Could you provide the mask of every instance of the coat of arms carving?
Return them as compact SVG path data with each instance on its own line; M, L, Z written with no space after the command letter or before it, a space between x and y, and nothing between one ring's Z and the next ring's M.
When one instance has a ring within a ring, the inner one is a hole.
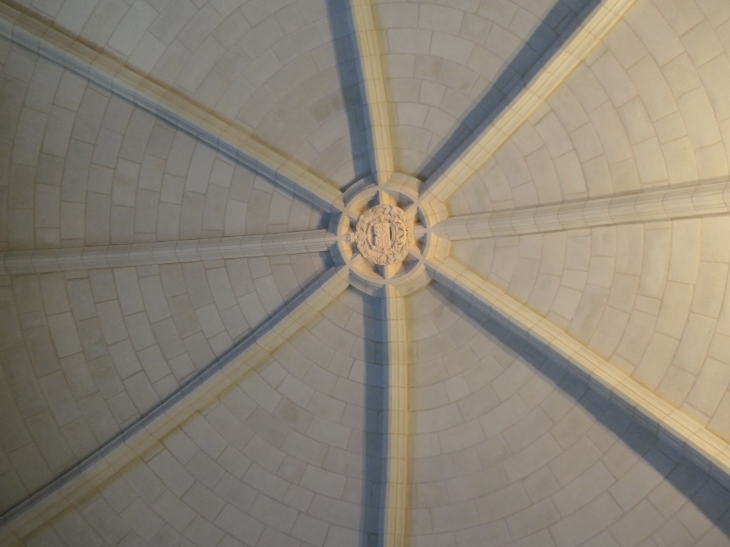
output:
M383 265L392 265L400 262L406 257L414 242L413 222L400 207L392 205L378 205L363 213L358 222L356 232L356 241L358 249L365 258L374 264Z

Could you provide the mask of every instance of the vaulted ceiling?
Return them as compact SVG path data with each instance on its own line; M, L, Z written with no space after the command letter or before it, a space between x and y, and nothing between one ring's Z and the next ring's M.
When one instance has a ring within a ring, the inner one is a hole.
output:
M452 546L730 546L730 205L730 4L723 0L25 0L0 4L0 542L4 546ZM357 221L381 210L379 232L368 235ZM385 263L377 265L365 246L375 247Z

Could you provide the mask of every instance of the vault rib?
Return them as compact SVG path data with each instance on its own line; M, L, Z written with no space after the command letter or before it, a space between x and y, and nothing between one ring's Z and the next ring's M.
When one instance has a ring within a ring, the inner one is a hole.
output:
M680 410L670 405L616 367L573 338L563 330L451 258L440 260L431 257L426 263L435 280L479 310L533 344L546 350L563 363L568 363L572 370L587 380L592 389L603 393L626 409L644 425L710 474L726 487L730 487L730 445Z
M405 547L407 542L408 525L409 453L409 438L410 418L409 409L408 344L405 299L393 285L386 285L383 290L382 306L386 320L386 359L388 370L388 442L387 479L385 503L384 547Z
M135 71L107 52L94 50L78 38L64 34L61 30L30 14L21 12L0 2L0 35L89 80L106 90L124 98L164 120L173 126L194 136L220 152L327 212L341 211L344 207L342 193L335 187L309 171L292 158L285 156L257 140L252 135L181 94Z
M143 454L153 448L169 433L196 413L209 406L227 389L244 378L247 373L273 359L272 354L298 331L308 325L332 302L349 287L346 267L330 269L292 301L260 325L240 343L129 427L117 435L86 458L20 503L0 516L0 542L14 530L34 530L72 505L89 496L106 481Z
M376 28L372 0L353 0L351 9L355 30L355 37L358 47L361 72L361 88L363 92L367 109L367 130L370 148L371 168L378 185L383 185L390 179L394 171L393 149L390 130L389 108L386 96L384 76L378 32Z
M0 252L0 275L16 275L104 268L156 265L214 260L325 252L336 242L337 237L326 229L288 233L146 243L40 250Z
M730 181L690 187L655 190L646 192L510 210L449 217L434 228L434 233L452 241L479 238L490 238L544 233L597 227L701 217L730 213Z
M566 79L569 75L603 39L633 5L636 0L607 0L600 3L586 19L558 49L552 48L541 58L541 67L522 90L508 97L498 109L496 116L487 118L474 132L474 137L454 152L446 161L426 182L426 189L421 197L421 201L440 200L444 202L467 181L469 177L493 156L496 152Z

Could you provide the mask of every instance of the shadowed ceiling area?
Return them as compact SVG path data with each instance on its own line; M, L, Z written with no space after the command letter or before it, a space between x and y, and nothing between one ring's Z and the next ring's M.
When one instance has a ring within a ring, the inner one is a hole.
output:
M730 4L723 0L0 0L0 545L11 547L342 547L730 547Z

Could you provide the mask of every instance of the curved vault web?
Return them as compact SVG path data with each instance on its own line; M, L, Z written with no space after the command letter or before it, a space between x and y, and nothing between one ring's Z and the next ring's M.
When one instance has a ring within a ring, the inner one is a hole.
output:
M224 115L180 90L141 75L116 57L92 48L29 13L2 4L2 35L191 135L214 150L223 166L246 165L265 184L272 183L329 214L329 230L322 226L323 218L312 212L307 229L277 226L262 235L183 236L180 240L6 252L2 258L3 273L10 275L197 263L206 260L235 260L331 252L326 271L316 264L288 290L291 297L263 304L265 318L233 346L221 347L213 363L174 387L152 410L81 461L5 513L5 533L23 537L89 495L141 457L154 469L177 465L162 444L179 460L170 440L182 423L191 437L205 437L215 420L237 404L231 387L255 373L261 404L266 406L262 379L272 356L323 318L336 317L342 302L353 300L352 285L367 295L362 304L371 320L367 360L378 365L365 372L367 385L383 387L385 394L365 394L376 415L364 426L372 438L364 450L372 458L363 465L361 540L403 546L411 537L452 534L459 543L491 537L496 545L507 542L516 522L501 527L483 519L494 507L482 497L478 515L465 499L451 506L435 503L427 526L410 492L413 482L454 488L454 477L428 474L429 432L447 447L500 429L500 420L518 420L527 413L536 422L557 409L546 404L530 408L506 395L510 375L526 374L515 354L563 389L575 423L550 416L565 428L598 420L687 496L721 487L711 481L693 491L684 475L704 472L727 486L730 458L722 412L703 422L666 394L649 365L627 368L631 346L609 351L598 318L577 315L567 322L566 300L612 298L599 282L582 293L563 286L563 297L547 303L543 294L521 292L520 281L550 273L556 247L588 245L597 258L594 241L614 240L627 246L649 223L727 215L729 206L727 182L718 181L624 193L637 188L586 188L587 183L525 180L521 192L505 190L504 178L519 177L525 170L513 168L515 147L531 151L539 138L556 157L571 138L588 143L587 134L555 141L557 118L549 109L564 106L566 86L585 73L585 61L613 31L627 33L622 19L636 4L630 0L594 3L585 8L580 27L571 22L538 28L563 32L539 61L526 49L509 70L522 63L524 83L507 71L452 131L419 150L402 143L410 131L394 117L387 97L399 94L396 52L384 53L374 5L366 0L354 0L350 9L331 9L331 17L354 36L367 155L369 177L333 185L295 153L279 151L252 136L245 121L230 123ZM428 394L441 389L418 369L439 358L426 339L409 339L428 318L417 306L446 309L449 301L459 303L442 316L477 324L488 334L479 344L501 343L514 362L468 365L473 356L461 355L463 370L447 369L448 390L462 385L483 386L481 428L472 432L475 422L413 424L416 409L428 414ZM361 212L377 202L400 207L416 221L416 244L404 264L368 266L348 234ZM532 470L525 445L515 433L503 435L504 449L518 456L505 459L496 440L491 453L480 455L481 472L474 470L467 480L483 481L490 463L499 461L511 481L521 480ZM550 529L554 542L576 545L596 534L590 528L576 532L575 498L556 496L557 509L565 518ZM632 492L620 480L609 495L604 493L589 504L589 519L633 507ZM610 399L704 471L673 461L611 408ZM342 488L336 478L308 469L304 477L325 495ZM576 162L592 160L588 144L556 167L576 176ZM557 454L563 439L556 434L539 438L531 449ZM252 520L238 538L252 544L271 533ZM659 257L668 244L661 227L643 238ZM226 507L215 522L235 537L234 521L243 517ZM713 303L694 304L689 328L703 329L703 311ZM611 115L569 105L596 124ZM692 238L692 228L672 227L672 238ZM610 441L596 432L583 451ZM613 537L629 543L630 533L619 526ZM494 385L479 376L496 376L503 368L506 374ZM387 43L407 51L395 32ZM591 467L591 481L602 481L601 468ZM424 182L397 173L410 167ZM539 169L541 158L536 152L528 157ZM714 253L713 244L702 241L703 252ZM689 140L703 138L690 126ZM206 421L196 418L215 405ZM640 1L640 16L652 11ZM537 528L534 542L546 539ZM520 496L497 490L513 501ZM641 149L654 154L651 141ZM622 481L639 480L628 472ZM699 511L712 514L699 500ZM394 17L385 6L382 18ZM267 512L255 502L252 511Z

